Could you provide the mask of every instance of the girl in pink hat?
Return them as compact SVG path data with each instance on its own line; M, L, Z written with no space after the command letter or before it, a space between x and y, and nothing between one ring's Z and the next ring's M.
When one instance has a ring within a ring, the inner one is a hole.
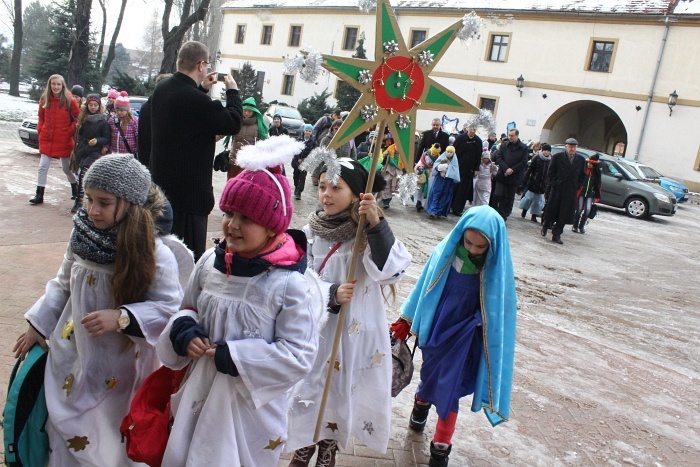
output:
M224 238L216 246L203 254L190 278L180 312L174 316L160 337L157 346L158 355L166 366L177 370L191 364L184 381L172 399L174 422L161 465L224 465L277 466L287 435L286 403L289 390L311 370L317 349L316 315L323 309L321 294L311 288L305 277L307 240L303 232L288 229L292 216L291 188L281 168L304 148L304 144L284 135L244 147L237 154L237 163L245 170L227 182L218 205L223 213L222 229Z
M112 89L108 92L107 97L107 104L105 107L105 111L109 117L115 116L114 115L114 104L117 97L119 97L119 93L116 89Z
M111 140L109 150L112 153L128 153L137 156L138 146L138 117L134 116L130 108L130 103L128 97L124 96L120 96L115 99L114 107L115 109L115 115L109 118L109 122L111 129Z

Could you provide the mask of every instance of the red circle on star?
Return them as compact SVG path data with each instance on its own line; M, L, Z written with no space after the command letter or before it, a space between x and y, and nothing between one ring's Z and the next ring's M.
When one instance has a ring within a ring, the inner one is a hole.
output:
M397 112L405 112L410 110L423 93L425 80L421 67L409 57L399 56L395 56L389 58L374 71L373 78L375 99L378 106L384 109L392 109ZM406 98L390 96L386 88L386 82L390 76L399 71L406 74L409 78L413 80L406 94Z

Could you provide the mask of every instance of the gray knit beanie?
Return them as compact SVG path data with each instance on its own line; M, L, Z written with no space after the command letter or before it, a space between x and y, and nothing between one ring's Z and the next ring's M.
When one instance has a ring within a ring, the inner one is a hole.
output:
M116 154L114 155L106 155L95 161L87 172L84 179L84 187L102 190L130 202L141 206L145 204L151 184L151 175L147 168L142 164L131 154Z

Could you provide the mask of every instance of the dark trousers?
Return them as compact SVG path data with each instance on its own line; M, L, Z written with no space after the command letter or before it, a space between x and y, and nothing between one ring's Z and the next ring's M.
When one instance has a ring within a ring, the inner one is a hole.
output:
M206 249L206 239L207 233L208 215L203 215L179 212L178 210L173 209L173 220L172 233L182 239L186 246L194 252L195 263L202 255Z
M494 188L491 195L491 200L493 204L490 203L493 208L497 210L500 215L501 215L505 221L511 213L513 208L516 189L515 184L509 184L498 182L494 182Z
M558 222L556 222L552 227L552 234L553 238L558 238L562 235L565 225Z
M459 216L462 214L466 205L467 201L472 202L473 200L473 178L467 175L466 180L462 180L458 183L454 185L454 189L453 200L451 204L451 210L454 215ZM468 172L469 174L473 174L473 172ZM461 173L459 177L462 177Z
M304 190L307 173L306 171L302 171L297 168L293 168L293 179L295 194L301 194Z

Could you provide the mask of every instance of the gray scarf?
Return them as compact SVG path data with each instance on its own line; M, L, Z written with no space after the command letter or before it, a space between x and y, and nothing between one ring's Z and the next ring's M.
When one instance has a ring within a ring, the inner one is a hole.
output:
M106 230L99 230L89 218L85 209L81 207L73 218L74 228L69 243L70 248L73 253L83 259L100 264L113 264L116 260L116 245L117 233L119 229L118 224Z

